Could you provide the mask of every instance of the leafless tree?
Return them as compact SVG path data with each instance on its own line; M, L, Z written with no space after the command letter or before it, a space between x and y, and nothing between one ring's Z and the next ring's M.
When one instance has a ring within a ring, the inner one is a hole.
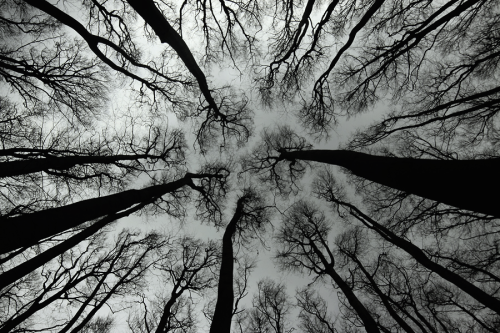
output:
M154 263L155 272L160 276L162 285L169 286L164 289L172 289L169 293L162 291L156 291L156 296L150 297L141 293L140 305L129 314L128 323L130 329L134 332L195 332L197 319L194 311L193 294L201 295L216 285L217 281L216 267L220 264L219 247L213 242L205 243L199 240L188 237L181 237Z
M0 330L4 332L14 332L28 330L34 323L38 327L45 325L43 330L57 330L61 332L76 332L86 326L103 306L113 306L109 301L115 298L127 296L131 291L141 289L143 285L144 275L151 265L151 257L158 248L164 246L168 240L164 240L155 233L142 238L125 230L119 234L115 242L108 251L105 241L105 234L99 234L91 238L83 245L73 248L24 278L2 289L1 297L3 312ZM42 319L37 317L44 311L50 308L55 316L46 322ZM37 318L36 322L32 321Z

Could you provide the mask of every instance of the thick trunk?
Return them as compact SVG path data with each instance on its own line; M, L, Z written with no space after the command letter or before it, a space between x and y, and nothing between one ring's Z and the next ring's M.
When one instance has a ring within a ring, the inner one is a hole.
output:
M304 151L282 152L279 158L289 160L304 160L320 162L344 167L356 175L383 185L463 209L500 217L500 205L496 193L500 185L499 171L500 167L500 158L481 160L460 160L450 161L423 159L399 158L370 155L358 152L338 150L310 150Z
M77 226L85 222L90 221L108 215L115 214L132 206L138 204L151 201L167 193L177 190L186 185L192 185L192 178L215 177L219 177L216 175L200 174L188 174L182 178L167 184L157 185L138 190L130 190L102 197L85 200L61 207L53 208L37 212L16 217L0 219L2 230L2 235L0 238L0 254L15 250L20 247L31 246L43 239Z
M238 200L236 211L226 229L223 238L222 258L219 279L217 300L210 329L210 333L230 333L234 298L233 281L233 268L234 264L233 249L232 238L236 230L236 225L241 217L243 210L243 201L246 199L243 197Z
M78 156L56 157L44 158L6 162L0 163L0 177L9 177L49 170L67 170L77 165L88 164L109 164L126 160L137 160L148 157L144 155L116 155L114 156Z
M5 272L0 275L0 289L20 279L26 275L47 263L49 261L53 259L72 248L98 231L108 224L116 220L129 215L143 208L146 204L141 204L120 213L111 215L104 218L87 228L57 245L45 251L33 258Z

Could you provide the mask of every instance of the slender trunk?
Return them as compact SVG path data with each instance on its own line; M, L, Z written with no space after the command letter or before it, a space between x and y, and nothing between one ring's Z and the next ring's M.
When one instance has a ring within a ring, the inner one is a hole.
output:
M366 333L380 333L379 329L377 324L371 315L366 308L357 297L349 286L335 270L333 264L328 262L323 254L312 240L310 244L315 253L324 265L325 269L325 273L329 275L339 287L346 297L349 303L353 308L363 323L365 327Z
M73 247L94 234L108 224L116 220L129 215L143 208L147 204L141 204L120 213L111 215L104 218L75 235L45 251L33 258L5 272L0 275L0 289L20 279Z
M371 333L379 333L378 325L368 311L353 292L346 282L337 274L333 267L329 266L325 270L328 275L332 278L342 291L346 297L349 303L357 313L363 323L365 327L366 332Z
M175 290L171 293L171 296L165 305L163 311L162 316L155 332L156 333L161 333L168 330L167 326L169 318L172 316L171 309L172 307L180 296L180 293L176 293Z
M369 228L374 230L386 240L400 248L409 254L419 263L426 268L442 277L444 279L457 286L476 300L500 315L500 300L495 297L490 295L466 280L459 275L436 263L429 259L425 253L419 248L410 242L398 236L366 215L357 208L351 204L339 201L339 203L350 208L350 213Z
M233 272L234 264L233 249L232 238L236 230L236 225L243 213L243 205L245 198L244 196L238 200L235 213L227 226L223 236L222 258L218 286L218 291L217 300L210 329L210 333L230 333L234 298L233 281Z
M192 182L192 178L215 177L219 177L218 175L194 174L187 173L186 176L170 183L153 186L138 190L130 190L102 197L85 200L71 204L62 207L52 208L37 212L16 217L0 219L2 226L2 235L0 238L0 254L14 250L20 247L31 246L36 244L43 239L77 226L82 223L108 215L117 213L134 205L145 202L149 202L160 197L165 194L177 190L186 185L195 186Z
M141 255L133 264L123 276L116 283L106 294L99 302L99 303L92 307L92 308L82 321L74 328L71 331L71 333L76 333L80 332L86 324L88 324L95 314L105 305L106 305L110 298L117 292L118 288L127 283L129 283L135 278L139 277L142 272L138 272L134 277L129 277L133 272L140 264L144 259L150 250L151 249L146 249Z
M390 297L385 295L380 289L376 283L374 279L365 268L356 256L349 253L344 252L347 256L351 258L358 266L366 277L370 283L373 289L380 298L382 302L390 314L398 324L402 328L408 333L416 333L408 324L404 319L400 317L398 313L394 310L389 301Z
M83 281L91 276L89 273L77 279L72 281L67 284L62 288L53 294L48 295L47 290L44 290L40 296L35 300L32 303L25 311L17 316L2 323L0 329L0 333L7 333L12 332L13 329L22 323L27 320L34 314L40 310L51 304L55 301L59 299L63 295ZM54 284L52 282L51 286Z
M418 159L377 156L352 151L336 150L310 150L304 151L281 152L280 158L288 160L307 160L336 165L346 168L356 175L383 185L460 208L494 216L500 218L500 207L497 196L493 195L500 186L500 178L497 173L500 168L500 158L481 160L457 160L453 161L443 160Z
M77 165L86 164L111 164L119 161L130 160L137 160L147 158L147 155L116 155L112 156L76 156L56 157L22 160L0 163L0 177L9 177L32 173L48 170L67 170Z

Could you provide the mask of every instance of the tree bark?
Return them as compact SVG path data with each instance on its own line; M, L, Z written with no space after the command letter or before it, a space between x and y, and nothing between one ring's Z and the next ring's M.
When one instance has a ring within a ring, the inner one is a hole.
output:
M418 159L377 156L352 151L338 150L307 150L305 151L281 151L280 159L289 160L303 160L314 161L344 167L356 175L383 185L456 207L494 216L500 218L500 206L498 198L495 194L500 186L500 158L480 160L457 160L453 161L445 160Z
M0 275L0 289L18 280L70 249L97 232L108 224L116 220L129 215L143 208L147 204L140 204L123 212L105 217L82 231L59 244L45 251L33 258L5 272Z
M77 165L88 164L110 164L127 160L129 161L142 159L148 157L148 155L116 155L112 156L78 156L56 157L22 160L0 163L0 177L9 177L32 173L48 170L67 170Z
M36 245L38 241L77 226L82 223L108 215L117 213L134 205L145 202L149 202L165 194L179 189L186 185L193 185L192 178L215 177L219 177L216 175L200 174L200 175L187 173L186 176L170 183L153 186L138 190L134 189L102 197L85 200L71 204L62 207L52 208L37 212L16 217L0 219L2 226L2 235L0 238L0 254L15 250L20 247Z
M243 213L243 204L246 197L242 197L238 200L235 213L227 226L223 236L222 258L218 286L218 291L217 300L210 329L210 333L230 333L234 298L233 281L234 261L232 243L232 238L236 230L236 226Z

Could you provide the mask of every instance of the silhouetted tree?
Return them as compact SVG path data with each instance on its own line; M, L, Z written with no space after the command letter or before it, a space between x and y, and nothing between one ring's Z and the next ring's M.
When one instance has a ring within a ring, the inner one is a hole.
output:
M379 332L378 326L371 314L353 291L354 286L349 283L350 278L343 278L339 273L333 250L329 247L328 235L331 228L331 224L321 212L312 204L306 201L299 201L293 205L291 212L283 218L283 224L279 231L277 238L280 248L276 256L282 268L288 270L311 273L319 277L328 276L332 279L336 286L340 289L359 318L361 323L367 332Z
M262 141L251 153L246 159L246 170L262 175L262 179L269 181L277 181L280 189L284 187L283 182L294 181L305 172L306 167L303 161L311 161L344 167L357 176L408 193L414 194L450 205L497 217L500 217L500 212L494 197L484 190L484 184L490 184L496 186L500 179L495 176L500 162L499 158L479 160L446 160L401 158L371 155L355 151L341 150L309 150L310 144L286 127L278 127L275 132L263 131L262 136ZM287 162L287 166L280 165Z
M118 236L114 245L107 249L105 243L105 239L102 234L93 237L84 245L75 247L44 266L39 270L34 271L27 277L2 289L1 298L4 310L0 326L0 332L9 332L19 330L25 330L35 323L30 321L40 311L48 307L62 308L67 307L69 311L64 311L54 314L54 318L43 324L46 330L50 329L62 332L76 332L86 326L103 306L111 306L110 299L126 296L133 290L142 288L144 275L151 265L151 257L157 249L165 245L165 240L153 233L142 238L123 230ZM37 328L41 327L42 321L37 321Z
M248 310L246 327L246 331L262 333L266 332L283 333L291 332L294 330L289 321L289 316L292 305L285 286L268 278L258 282L258 289L252 300L252 308Z
M170 293L159 292L153 299L143 294L141 296L140 306L133 313L129 313L128 326L134 332L195 332L197 319L194 310L192 294L203 294L206 290L214 287L217 281L217 277L214 271L220 262L219 249L214 242L205 243L199 240L188 237L182 237L174 241L171 247L161 255L153 265L156 274L161 276L161 282L170 289Z
M264 232L266 227L269 223L269 207L264 205L264 197L258 194L256 189L247 187L237 201L235 213L227 225L223 236L222 245L222 258L218 286L217 299L210 328L210 332L224 332L229 333L231 328L232 318L236 310L234 292L234 260L236 259L233 248L233 239L241 245L248 244L251 239L257 237ZM243 279L247 279L244 274Z
M332 203L337 209L341 209L351 216L357 221L361 222L365 227L375 232L386 241L407 253L422 266L438 275L447 281L455 285L476 300L498 314L500 313L500 301L494 295L497 291L485 291L451 270L432 260L425 252L410 241L397 235L389 229L371 218L358 208L337 194L340 192L336 187L335 181L323 185L317 184L316 192L318 196Z

